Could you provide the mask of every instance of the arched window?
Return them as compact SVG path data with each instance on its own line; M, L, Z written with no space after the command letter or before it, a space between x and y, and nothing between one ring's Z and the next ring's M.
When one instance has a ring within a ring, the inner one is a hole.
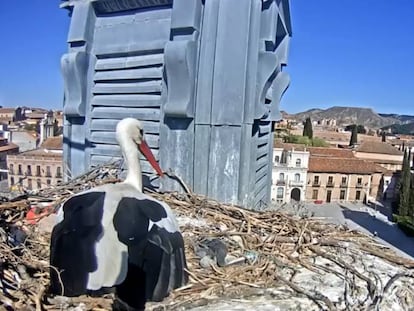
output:
M279 163L280 158L277 154L274 159L275 162L278 163Z
M277 199L283 199L284 191L283 187L278 187L277 190Z
M279 176L279 181L284 181L284 173L280 173Z
M296 167L300 167L301 165L301 159L296 159Z
M297 172L294 176L294 181L296 182L300 182L300 174L298 173Z

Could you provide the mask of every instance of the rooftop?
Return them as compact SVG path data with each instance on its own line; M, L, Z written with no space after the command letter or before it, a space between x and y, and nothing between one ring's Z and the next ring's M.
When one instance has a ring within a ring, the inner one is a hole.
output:
M62 151L52 151L45 149L36 149L32 150L24 152L14 155L16 157L43 157L58 158L62 158L63 154Z
M19 146L13 143L8 143L7 145L1 146L0 147L0 152L3 152L12 150L16 149L18 152Z
M312 158L313 157L336 158L355 158L353 153L352 150L348 149L333 148L325 147L309 147L308 150L310 153Z
M17 108L0 108L0 113L15 113L16 109Z
M394 147L388 143L371 141L365 141L359 146L355 149L356 152L375 153L379 154L396 155L403 155L403 152Z
M293 151L308 151L308 147L302 144L284 143L277 141L279 142L275 142L274 147L275 148L281 148L285 150Z
M315 157L311 157L309 160L309 172L326 173L332 173L355 174L371 174L376 172L380 173L383 172L383 168L380 167L374 163L359 159L353 158L337 158Z
M62 150L63 148L63 136L56 136L54 137L50 137L45 140L40 146L40 148L52 150Z

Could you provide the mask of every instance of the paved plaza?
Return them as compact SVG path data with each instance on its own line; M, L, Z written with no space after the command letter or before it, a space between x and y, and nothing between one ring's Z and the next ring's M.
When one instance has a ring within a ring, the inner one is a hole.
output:
M399 229L397 225L391 221L391 208L389 204L371 204L371 207L360 203L347 203L333 203L317 204L311 203L299 204L287 204L278 208L282 210L301 215L320 217L328 222L345 225L351 229L355 229L371 235L376 235L376 239L382 243L394 249L402 256L414 258L414 238L408 237L404 232Z

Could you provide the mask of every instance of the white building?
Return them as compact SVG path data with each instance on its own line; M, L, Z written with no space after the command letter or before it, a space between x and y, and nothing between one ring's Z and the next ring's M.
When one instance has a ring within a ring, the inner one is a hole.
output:
M292 144L281 144L276 146L273 150L272 190L271 194L272 198L272 202L279 203L288 203L292 200L299 201L305 201L307 173L309 158L309 154L304 145Z

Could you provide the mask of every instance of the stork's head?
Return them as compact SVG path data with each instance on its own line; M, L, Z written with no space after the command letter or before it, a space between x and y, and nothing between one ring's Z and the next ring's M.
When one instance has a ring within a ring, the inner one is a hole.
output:
M118 123L116 129L116 136L117 140L121 147L127 153L132 141L137 146L139 150L145 157L160 177L164 175L161 169L149 147L144 138L144 132L142 122L136 119L132 118L125 118Z

